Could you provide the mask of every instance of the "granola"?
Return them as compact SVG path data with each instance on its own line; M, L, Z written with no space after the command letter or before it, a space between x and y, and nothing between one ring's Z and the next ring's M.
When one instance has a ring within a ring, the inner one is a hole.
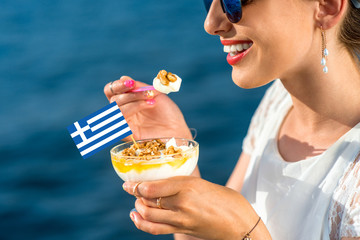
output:
M182 152L182 149L177 147L171 146L170 145L167 149L165 143L158 139L154 139L146 142L141 143L133 144L128 148L124 149L121 153L121 155L125 156L136 157L140 157L140 159L150 160L156 156L167 155L173 155L173 157L180 157Z

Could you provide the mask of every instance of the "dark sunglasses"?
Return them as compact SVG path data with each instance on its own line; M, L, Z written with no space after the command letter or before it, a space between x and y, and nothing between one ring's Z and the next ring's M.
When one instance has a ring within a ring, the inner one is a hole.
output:
M223 10L230 22L235 23L239 22L242 16L242 9L241 0L220 0L221 6ZM204 2L205 7L207 11L208 12L210 8L213 1L214 0L203 0Z

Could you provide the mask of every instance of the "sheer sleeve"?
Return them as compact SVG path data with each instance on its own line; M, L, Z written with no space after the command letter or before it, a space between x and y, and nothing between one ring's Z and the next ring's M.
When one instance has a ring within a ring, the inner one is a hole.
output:
M257 139L260 137L263 130L270 114L275 111L283 105L280 104L284 99L284 98L290 96L278 78L267 90L265 94L253 116L250 123L247 134L243 141L242 149L245 154L251 155L256 145Z
M356 158L356 159L349 167L340 181L338 186L335 191L333 195L333 199L332 203L330 207L329 218L330 230L331 228L330 239L333 240L337 240L343 238L351 238L360 237L360 152Z

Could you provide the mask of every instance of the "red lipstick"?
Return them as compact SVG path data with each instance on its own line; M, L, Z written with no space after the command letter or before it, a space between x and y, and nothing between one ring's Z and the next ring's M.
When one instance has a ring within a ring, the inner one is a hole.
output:
M249 52L251 48L251 45L249 48L240 52L237 52L237 54L233 56L231 56L230 52L227 56L227 61L230 65L234 65L241 61L241 60L245 58L245 57ZM221 40L221 43L225 46L230 45L243 44L247 44L252 45L253 42L252 41L244 40Z
M230 65L234 65L242 60L247 54L250 50L252 48L250 48L246 50L235 55L236 56L231 56L230 53L227 55L227 61Z
M243 44L247 43L248 44L252 43L252 41L246 40L221 40L221 43L224 45L230 45Z

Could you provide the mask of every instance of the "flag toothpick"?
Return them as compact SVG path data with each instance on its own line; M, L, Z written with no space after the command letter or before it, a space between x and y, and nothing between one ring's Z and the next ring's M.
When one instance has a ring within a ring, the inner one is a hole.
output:
M103 149L121 140L130 135L132 136L132 132L119 108L115 101L92 114L74 123L67 127L69 132L81 154L84 159L89 157Z

